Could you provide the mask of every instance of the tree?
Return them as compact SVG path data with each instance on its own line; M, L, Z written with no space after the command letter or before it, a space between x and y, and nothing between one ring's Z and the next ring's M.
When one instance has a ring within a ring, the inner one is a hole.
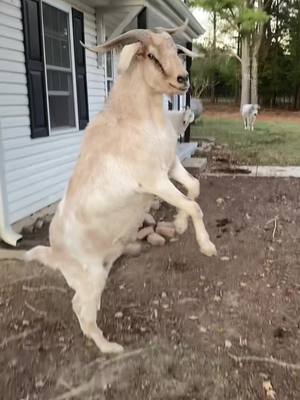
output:
M215 59L217 47L217 16L220 10L219 11L220 4L220 0L191 0L187 3L191 7L195 7L199 6L206 10L210 12L212 16L212 24L213 36L212 45L207 55L212 61L210 64L213 66L210 70L210 75L207 80L210 82L211 92L211 101L214 102L215 100L216 73L213 61Z
M228 53L219 49L216 49L216 53L213 59L208 56L211 52L211 43L209 43L205 46L196 45L198 52L205 56L201 58L195 59L192 65L192 83L193 95L198 98L203 95L207 96L212 71L214 71L215 81L215 92L216 96L235 96L236 88L236 78L238 65L235 59L228 57Z
M290 17L289 32L289 43L288 45L290 65L290 78L292 86L294 89L294 109L300 109L300 0L292 0L291 3Z
M296 109L300 109L300 10L299 12L300 5L299 0L269 0L268 2L265 1L264 6L270 16L269 21L265 24L259 57L260 85L260 91L263 96L264 103L270 106L276 106L280 105L286 101ZM293 98L293 104L289 103L291 98Z
M257 102L258 62L259 51L262 35L264 23L268 20L268 16L263 10L262 0L190 0L189 5L193 7L200 7L204 8L220 19L226 22L231 32L237 32L239 37L241 37L241 57L235 55L241 62L241 74L242 78L241 99L241 105L251 102ZM251 89L251 95L253 99L250 98L250 87Z

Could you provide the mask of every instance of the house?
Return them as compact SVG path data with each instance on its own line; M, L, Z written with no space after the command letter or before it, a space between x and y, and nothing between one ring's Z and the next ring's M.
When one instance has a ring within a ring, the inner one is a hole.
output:
M93 46L132 28L149 28L157 26L173 27L180 25L187 17L189 21L186 31L177 35L176 41L190 48L193 40L203 33L203 29L182 1L178 0L0 0L0 239L14 246L20 237L10 226L15 223L60 199L63 193L77 158L84 129L89 120L102 109L116 73L117 54L99 55L84 51L79 42L82 39L88 46ZM181 96L166 102L166 107L179 109L189 103L189 98Z

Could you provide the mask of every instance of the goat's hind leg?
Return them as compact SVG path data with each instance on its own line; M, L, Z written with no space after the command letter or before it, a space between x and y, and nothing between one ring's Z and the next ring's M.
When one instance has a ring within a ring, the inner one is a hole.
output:
M94 267L89 267L84 270L80 279L76 284L75 290L76 292L72 301L74 311L78 319L81 329L86 336L94 341L102 353L118 353L123 351L123 347L116 343L107 341L104 336L102 331L97 325L97 311L100 309L102 293L105 285L108 273L101 264Z

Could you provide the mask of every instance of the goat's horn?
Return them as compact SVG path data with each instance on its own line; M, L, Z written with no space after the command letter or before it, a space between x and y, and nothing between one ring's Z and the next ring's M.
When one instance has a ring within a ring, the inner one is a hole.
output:
M103 53L108 51L118 46L123 46L134 43L139 42L146 44L148 43L150 38L149 35L149 31L144 29L136 29L127 32L102 44L98 45L94 47L90 47L81 42L80 42L82 46L91 51L98 53Z
M177 27L173 28L167 28L161 27L153 28L153 31L157 33L166 32L172 35L176 33L185 31L185 30L188 25L188 19L186 19L184 23L181 25Z
M188 49L183 46L179 45L181 44L176 44L177 49L181 52L188 56L192 58L199 57L200 57L202 56L198 53L196 53Z

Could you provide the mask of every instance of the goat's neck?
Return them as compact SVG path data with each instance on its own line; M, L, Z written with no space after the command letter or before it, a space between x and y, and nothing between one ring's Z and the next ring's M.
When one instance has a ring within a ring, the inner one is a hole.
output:
M124 74L119 77L115 84L115 86L112 91L109 103L109 108L115 109L113 110L117 112L119 118L133 119L135 122L147 120L148 119L155 122L158 126L164 126L165 122L165 118L163 110L163 95L154 91L146 82L141 69L138 64L134 70Z

